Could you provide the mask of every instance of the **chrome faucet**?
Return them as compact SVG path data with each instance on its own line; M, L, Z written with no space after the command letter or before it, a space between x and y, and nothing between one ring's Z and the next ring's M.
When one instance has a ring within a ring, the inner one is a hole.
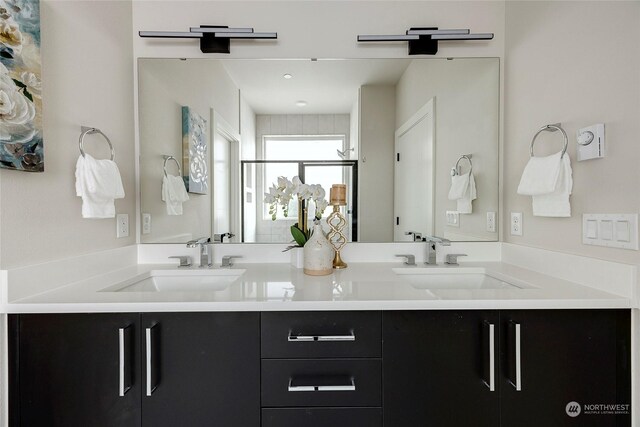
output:
M187 242L187 248L199 248L200 252L200 268L209 268L213 267L213 257L211 245L209 237L204 237Z
M437 265L436 256L436 244L439 244L443 246L450 246L451 242L447 239L434 236L427 236L422 239L427 243L427 248L426 259L425 264L430 265Z

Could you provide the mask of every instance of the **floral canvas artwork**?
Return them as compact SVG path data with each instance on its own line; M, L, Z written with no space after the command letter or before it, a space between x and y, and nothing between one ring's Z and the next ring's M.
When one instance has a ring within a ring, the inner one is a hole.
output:
M42 172L44 168L44 157L42 129L41 66L40 43L40 25L39 0L0 0L0 167L10 169L34 172Z
M208 188L208 165L207 156L208 152L206 134L206 120L192 110L187 106L182 106L182 133L183 155L183 170L186 175L184 178L186 187L190 193L207 194Z

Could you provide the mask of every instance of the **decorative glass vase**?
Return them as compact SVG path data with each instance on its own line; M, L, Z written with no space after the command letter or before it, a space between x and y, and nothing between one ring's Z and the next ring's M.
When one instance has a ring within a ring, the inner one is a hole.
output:
M317 276L330 275L333 271L333 260L335 252L325 235L319 222L315 222L312 235L304 246L304 273L308 275Z

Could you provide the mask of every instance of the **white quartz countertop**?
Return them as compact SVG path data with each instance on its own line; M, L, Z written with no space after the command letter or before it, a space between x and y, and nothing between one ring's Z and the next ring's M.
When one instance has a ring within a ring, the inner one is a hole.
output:
M159 292L137 291L118 292L118 290L157 271L181 273L175 266L150 264L135 265L5 303L4 311L10 313L59 312L139 312L162 311L264 311L327 310L417 310L440 309L515 309L576 308L630 308L634 305L631 298L606 292L501 262L479 263L465 263L456 268L437 266L444 275L449 272L464 273L483 272L497 281L506 282L516 286L493 289L456 289L450 288L426 289L414 286L407 278L395 273L394 269L413 269L412 273L418 273L428 267L413 267L398 263L354 263L344 270L338 270L329 276L315 277L305 275L302 270L285 263L273 264L235 264L228 274L244 272L221 290L206 290ZM219 267L211 274L225 274Z

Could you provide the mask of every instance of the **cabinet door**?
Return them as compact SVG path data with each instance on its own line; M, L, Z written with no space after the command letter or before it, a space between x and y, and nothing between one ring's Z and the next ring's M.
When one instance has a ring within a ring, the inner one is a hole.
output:
M34 427L140 426L140 374L135 364L139 359L139 347L136 342L139 337L139 314L31 314L9 316L10 332L10 425Z
M630 426L630 314L628 310L522 310L501 312L502 339L501 418L503 427L576 426L612 427ZM598 405L624 405L609 408ZM615 414L606 414L610 410Z
M142 413L143 425L151 427L180 426L254 427L260 425L260 326L258 313L146 313L142 315L143 353L143 382Z
M383 349L384 425L393 427L420 426L458 427L462 426L493 427L499 425L499 399L497 375L498 361L498 311L404 311L400 312L384 312L383 317Z

